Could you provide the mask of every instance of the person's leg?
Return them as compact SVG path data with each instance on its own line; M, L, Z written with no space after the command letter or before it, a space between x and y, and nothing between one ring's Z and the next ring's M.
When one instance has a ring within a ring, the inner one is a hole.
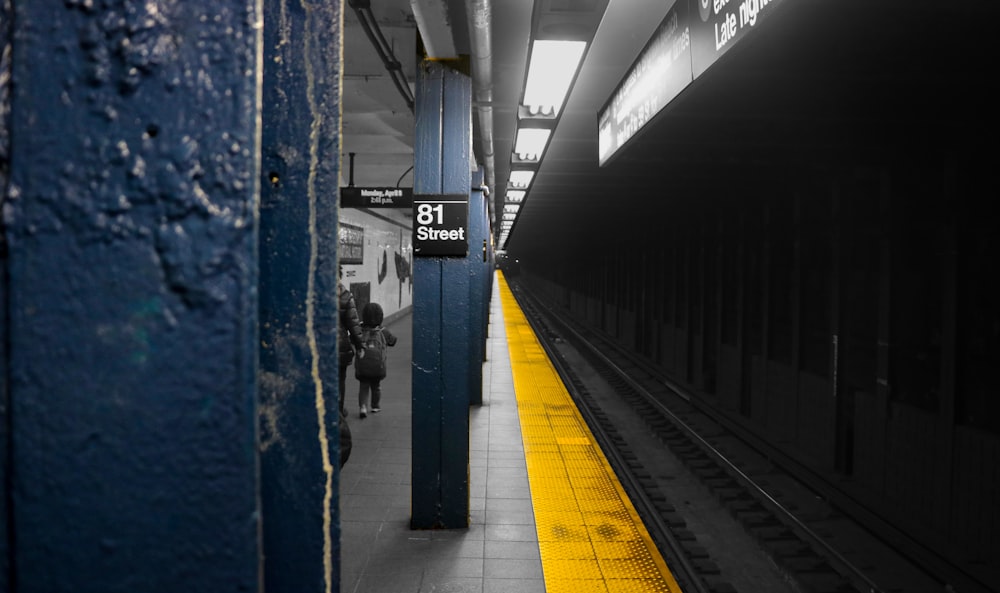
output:
M346 401L346 381L348 365L341 364L339 367L339 393L338 391L340 412L346 417L347 416Z
M371 389L372 393L371 400L371 411L376 412L380 412L380 403L381 395L380 380L376 379L371 381Z
M359 380L359 395L358 397L359 401L360 415L362 418L366 417L369 406L370 392L370 383L366 380Z

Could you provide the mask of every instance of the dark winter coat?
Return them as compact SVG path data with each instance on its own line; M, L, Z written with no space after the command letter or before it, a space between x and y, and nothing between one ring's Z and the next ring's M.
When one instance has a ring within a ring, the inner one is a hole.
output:
M338 282L339 293L338 297L339 319L338 329L339 337L339 364L343 367L351 364L356 349L362 349L361 326L353 294L343 284Z

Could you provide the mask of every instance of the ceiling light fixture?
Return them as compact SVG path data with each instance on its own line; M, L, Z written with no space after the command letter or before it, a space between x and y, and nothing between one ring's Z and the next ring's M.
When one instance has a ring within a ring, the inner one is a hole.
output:
M540 128L521 128L517 130L514 152L523 160L537 160L539 156L543 153L546 145L551 134L551 130Z
M530 183L534 175L534 171L526 170L515 170L510 172L509 178L509 182L511 186L517 189L526 189Z
M537 109L541 115L551 110L553 115L557 114L561 108L578 68L587 44L583 41L535 40L532 45L523 102L529 109Z

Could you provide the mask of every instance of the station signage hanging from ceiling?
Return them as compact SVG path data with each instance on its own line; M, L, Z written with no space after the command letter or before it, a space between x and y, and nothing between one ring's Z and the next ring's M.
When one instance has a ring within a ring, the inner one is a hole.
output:
M413 196L413 217L414 221L412 242L415 256L456 256L465 257L468 252L469 196L465 194L418 194Z
M782 0L677 0L669 11L598 114L599 164L603 166L655 116L694 80L761 22Z
M349 186L340 188L340 206L346 208L411 208L413 201L413 193L412 188L386 187L359 187Z
M697 4L697 9L690 12L692 73L694 79L702 74L724 54L751 31L759 26L763 18L771 13L783 0L686 0Z

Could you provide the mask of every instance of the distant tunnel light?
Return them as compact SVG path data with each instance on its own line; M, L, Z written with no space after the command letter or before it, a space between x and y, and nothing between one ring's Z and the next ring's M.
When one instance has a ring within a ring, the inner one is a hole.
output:
M510 172L509 183L516 188L526 188L530 183L533 177L534 173L533 171L523 170L519 170Z
M526 192L522 190L508 190L506 193L506 200L510 202L521 202L524 197Z
M517 131L517 135L514 152L521 158L525 160L537 160L544 150L551 132L547 129L531 128L522 128Z
M561 107L578 68L587 42L578 41L537 40L533 42L523 103L531 109L537 109L546 114L550 109L554 115Z

